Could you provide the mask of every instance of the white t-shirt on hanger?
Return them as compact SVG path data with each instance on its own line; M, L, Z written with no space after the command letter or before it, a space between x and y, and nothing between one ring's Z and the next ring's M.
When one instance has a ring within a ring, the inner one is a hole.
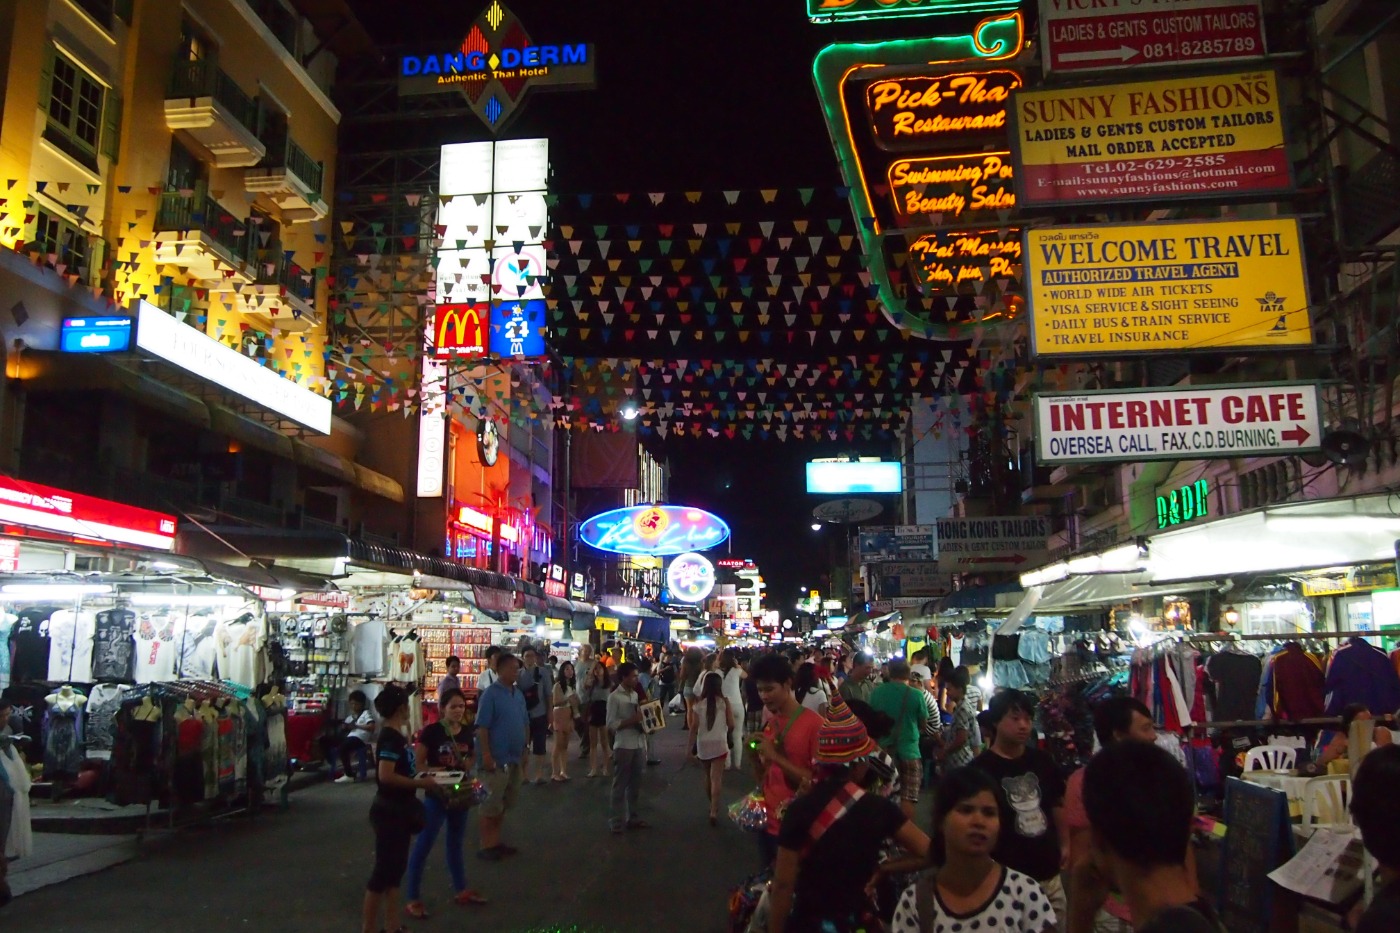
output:
M167 618L143 616L138 624L135 639L136 648L134 662L136 683L148 683L174 680L177 646L171 621Z
M92 678L93 643L96 631L96 613L88 611L76 613L70 610L59 610L50 617L50 647L47 679L52 682L89 682Z
M370 676L379 676L385 672L385 651L388 634L387 625L380 619L369 619L356 623L351 632L351 661L352 673Z

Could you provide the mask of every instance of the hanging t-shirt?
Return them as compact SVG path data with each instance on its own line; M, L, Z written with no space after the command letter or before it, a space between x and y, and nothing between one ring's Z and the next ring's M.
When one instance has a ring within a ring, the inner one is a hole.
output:
M201 679L213 679L215 672L216 650L213 635L216 620L206 615L196 615L184 620L183 627L177 625L174 632L178 646L177 675L182 678Z
M86 753L90 758L107 759L111 757L115 739L115 717L121 706L121 697L123 689L120 685L100 683L93 687L89 694L89 700L87 707Z
M1255 706L1263 669L1262 662L1258 657L1243 652L1226 650L1210 657L1205 666L1209 681L1214 689L1214 721L1241 721L1256 719Z
M989 750L974 758L972 765L988 773L1001 784L1013 818L1009 825L1004 825L993 857L1004 865L1042 881L1056 877L1060 870L1061 848L1052 814L1053 809L1064 804L1065 784L1050 756L1036 748L1027 748L1019 758L1009 759Z
M20 611L10 633L9 644L12 652L11 667L11 679L13 683L21 683L43 681L47 679L50 651L49 618L56 611L56 607L34 607Z
M135 679L139 684L173 680L177 650L172 621L167 617L156 617L141 615L135 635Z
M420 644L416 635L412 633L395 635L392 641L390 654L391 662L390 679L398 682L417 683L421 676Z
M11 651L9 640L10 632L16 617L8 613L0 613L0 691L9 685L10 677Z
M351 673L370 676L379 676L385 672L385 647L388 636L387 625L381 620L371 619L357 623L351 631Z
M219 674L222 679L250 687L257 683L259 671L258 656L263 642L260 623L255 619L233 623L226 626L225 637L218 640L222 649L219 659Z
M963 652L964 636L960 633L954 633L949 636L948 643L947 656L955 668L963 664L962 656Z
M133 638L136 622L136 614L129 609L114 609L101 612L96 615L92 672L94 680L129 680L133 679L134 643Z
M91 612L76 612L65 609L54 612L49 621L50 646L47 679L52 682L88 683L92 680L93 645L96 626L96 614Z

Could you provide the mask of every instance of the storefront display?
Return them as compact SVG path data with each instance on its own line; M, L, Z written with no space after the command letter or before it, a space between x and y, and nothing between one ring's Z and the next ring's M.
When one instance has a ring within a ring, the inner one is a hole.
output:
M419 626L416 630L422 647L425 667L422 687L423 703L437 704L437 684L447 672L446 661L449 656L456 656L461 662L459 677L464 693L475 695L478 675L485 670L485 654L492 641L492 628L483 626L445 624Z

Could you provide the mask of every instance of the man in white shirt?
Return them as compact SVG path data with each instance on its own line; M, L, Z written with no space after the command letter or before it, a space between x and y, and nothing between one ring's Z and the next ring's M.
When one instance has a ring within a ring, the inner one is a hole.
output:
M477 677L477 689L479 694L484 694L485 690L499 679L496 668L497 660L503 649L499 646L493 645L486 650L484 670Z
M609 696L607 707L607 727L614 735L614 770L609 813L610 827L613 833L621 833L626 829L645 829L650 825L639 817L639 791L645 769L645 736L641 722L638 668L634 663L626 662L617 667L618 686Z

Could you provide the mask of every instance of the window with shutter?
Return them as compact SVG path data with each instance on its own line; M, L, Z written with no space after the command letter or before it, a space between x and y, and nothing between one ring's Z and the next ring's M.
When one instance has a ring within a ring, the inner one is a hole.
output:
M44 135L47 140L90 169L97 170L96 154L100 151L114 158L121 110L119 97L61 51L50 47L41 76L41 103L48 117Z

